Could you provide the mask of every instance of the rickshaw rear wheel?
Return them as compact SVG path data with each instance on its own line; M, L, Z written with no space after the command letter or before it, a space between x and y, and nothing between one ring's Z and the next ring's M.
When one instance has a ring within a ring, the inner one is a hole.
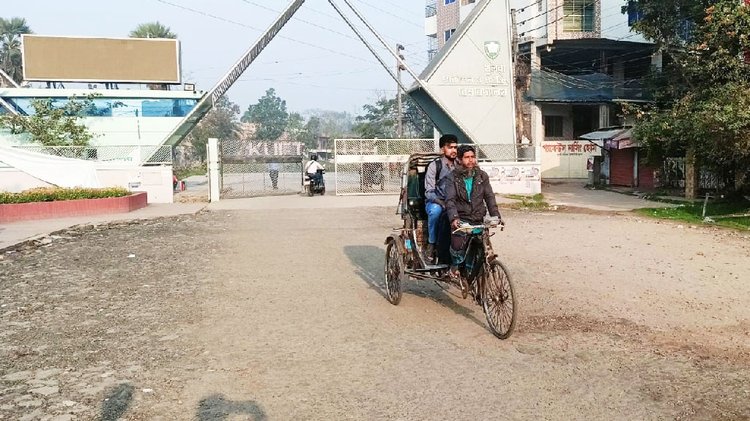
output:
M312 197L314 194L312 183L307 186L307 192L308 196Z
M484 281L482 296L482 306L490 329L494 335L500 339L507 339L512 333L514 329L516 320L516 304L511 277L509 272L503 263L496 259L488 265L483 275Z
M386 250L385 269L385 281L386 297L391 304L396 305L400 303L402 295L402 290L401 281L404 276L404 268L401 254L395 241L392 240L388 242Z

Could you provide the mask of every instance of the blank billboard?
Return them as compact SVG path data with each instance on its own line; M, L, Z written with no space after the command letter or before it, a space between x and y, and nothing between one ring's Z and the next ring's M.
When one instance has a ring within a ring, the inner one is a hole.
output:
M87 82L155 83L176 84L181 83L180 61L180 45L177 39L102 38L62 37L31 35L22 35L24 80L30 81Z

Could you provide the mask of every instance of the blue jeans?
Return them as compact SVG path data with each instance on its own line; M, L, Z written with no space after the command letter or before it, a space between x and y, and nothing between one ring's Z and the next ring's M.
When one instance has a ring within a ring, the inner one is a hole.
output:
M428 218L428 243L432 244L436 244L437 240L437 233L439 220L443 210L442 206L436 203L431 202L427 202L426 206L426 210Z

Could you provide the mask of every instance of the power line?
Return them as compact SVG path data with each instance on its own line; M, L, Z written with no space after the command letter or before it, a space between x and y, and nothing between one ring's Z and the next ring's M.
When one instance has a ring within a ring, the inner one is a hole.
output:
M188 11L235 25L261 32L262 30L246 24L238 22L198 10L164 0L157 0L155 1ZM334 54L347 57L372 64L376 63L366 59L318 45L279 34L278 37L298 43L302 45L306 45L321 50L330 52Z
M339 35L348 39L353 40L359 41L358 39L348 34L337 31L332 29L307 20L301 18L296 15L293 19L317 28ZM251 0L242 0L243 2L260 8L266 10L277 13L280 13L280 11L274 9L263 5ZM323 12L319 11L313 9L315 12L327 17L338 20L340 19L340 17L331 15ZM392 37L386 36L386 37L395 42L399 41ZM418 43L414 42L409 44L403 44L406 45L413 45ZM416 62L419 63L419 60Z

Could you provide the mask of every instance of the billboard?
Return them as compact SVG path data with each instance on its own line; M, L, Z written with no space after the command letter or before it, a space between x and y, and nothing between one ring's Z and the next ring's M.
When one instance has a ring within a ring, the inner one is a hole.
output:
M177 39L104 38L64 37L29 35L22 35L23 75L25 81L146 83L181 84L180 45Z

